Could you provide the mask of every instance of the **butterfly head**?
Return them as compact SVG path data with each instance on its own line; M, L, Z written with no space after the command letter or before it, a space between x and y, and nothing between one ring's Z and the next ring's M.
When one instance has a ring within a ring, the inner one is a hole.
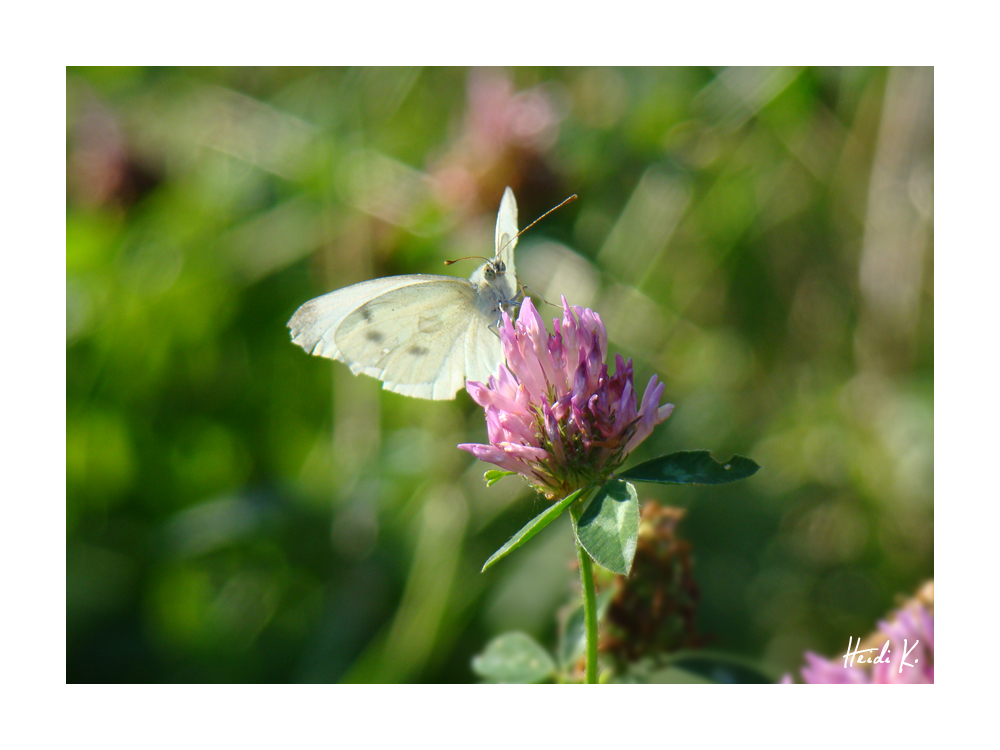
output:
M497 257L487 261L474 272L470 279L477 292L477 304L486 315L499 323L501 312L506 311L511 315L516 307L518 294L518 285L515 275L503 259Z
M500 258L496 258L484 264L483 271L483 276L488 281L492 281L499 276L503 276L506 271L506 265Z
M502 295L506 295L510 290L516 291L517 287L516 278L513 269L509 269L506 262L501 257L496 257L483 263L471 276L470 281L479 289L486 287L492 288Z

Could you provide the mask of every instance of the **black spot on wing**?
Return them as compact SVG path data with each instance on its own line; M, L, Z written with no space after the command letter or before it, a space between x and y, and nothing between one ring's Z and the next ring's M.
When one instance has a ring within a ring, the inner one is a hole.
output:
M407 351L411 354L415 356L421 356L425 355L429 353L429 349L426 348L420 345L412 345Z
M377 343L381 342L384 338L383 334L377 331L373 330L369 330L364 333L366 339L372 342Z
M361 306L358 311L366 322L371 323L373 319L372 313L367 304Z

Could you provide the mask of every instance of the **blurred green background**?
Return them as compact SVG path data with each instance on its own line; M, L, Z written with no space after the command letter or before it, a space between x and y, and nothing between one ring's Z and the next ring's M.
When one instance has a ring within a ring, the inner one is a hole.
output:
M485 439L484 416L463 391L453 403L406 399L292 345L284 323L306 299L367 278L412 272L472 274L476 260L444 268L445 258L492 253L493 222L505 184L517 193L522 226L573 192L580 197L522 237L517 253L518 278L548 299L594 307L608 325L612 350L635 358L637 384L658 373L676 410L631 461L678 449L709 448L721 460L739 451L764 467L752 480L717 488L641 487L641 497L688 509L678 533L690 541L701 595L697 627L711 647L759 659L777 673L798 668L804 648L833 655L933 573L933 73L931 69L291 69L96 68L67 70L67 681L473 681L469 660L497 633L518 628L553 646L557 613L575 594L571 534L565 518L485 575L481 563L543 505L514 477L486 489L480 465L455 445Z

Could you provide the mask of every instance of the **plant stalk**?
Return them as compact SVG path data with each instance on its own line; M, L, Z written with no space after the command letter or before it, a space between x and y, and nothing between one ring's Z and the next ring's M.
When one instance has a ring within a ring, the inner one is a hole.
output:
M585 684L598 684L598 624L596 600L596 591L593 570L593 564L589 555L578 541L576 545L581 578L585 622L586 650ZM583 509L583 502L577 501L571 505L570 510L575 528Z

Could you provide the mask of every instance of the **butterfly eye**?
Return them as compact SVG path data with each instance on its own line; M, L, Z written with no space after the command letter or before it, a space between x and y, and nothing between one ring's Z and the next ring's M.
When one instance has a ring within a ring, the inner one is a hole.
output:
M487 265L484 274L486 279L492 279L496 276L493 268L491 265Z
M502 275L505 271L505 265L502 261L498 261L496 265L496 272Z

